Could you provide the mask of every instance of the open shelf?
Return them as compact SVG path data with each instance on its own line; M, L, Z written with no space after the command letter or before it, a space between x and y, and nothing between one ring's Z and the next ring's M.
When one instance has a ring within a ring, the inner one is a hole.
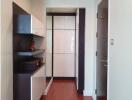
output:
M16 33L16 35L25 36L29 36L33 37L44 38L44 36L39 35L32 33Z
M30 51L21 51L17 52L17 55L22 56L33 56L41 54L46 50L38 49L38 50Z
M39 71L39 69L41 69L45 64L44 62L43 64L37 67L35 68L37 69L31 70L33 69L29 70L30 69L26 70L22 70L15 73L16 74L21 74L19 75L25 74L30 75L28 74L32 75Z

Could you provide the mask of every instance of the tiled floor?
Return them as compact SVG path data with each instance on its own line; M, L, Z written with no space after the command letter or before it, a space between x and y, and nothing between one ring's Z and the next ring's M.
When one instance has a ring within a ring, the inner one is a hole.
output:
M77 92L76 88L75 81L69 80L54 80L54 81L47 96L44 96L42 100L92 100L92 98L90 97L85 97L81 95L78 95Z

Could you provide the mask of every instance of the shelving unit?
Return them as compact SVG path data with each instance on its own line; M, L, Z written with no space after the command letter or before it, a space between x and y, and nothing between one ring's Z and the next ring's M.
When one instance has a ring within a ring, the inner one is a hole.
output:
M44 27L42 23L36 18L32 15L28 14L18 14L20 15L16 15L14 16L16 20L14 22L17 26L18 27L14 28L15 32L19 34L29 34L36 35L42 37L43 37Z
M39 50L29 51L23 51L17 52L17 55L22 56L33 56L41 54L46 50L37 49Z
M44 31L43 24L36 18L33 15L29 14L26 12L21 8L16 5L13 6L15 6L13 10L16 10L20 12L16 12L13 15L13 61L14 67L13 71L14 75L14 84L13 82L14 88L14 99L12 100L39 100L44 90L45 72L45 59L44 61L45 51L44 46L42 46L44 42ZM37 87L37 91L36 89Z

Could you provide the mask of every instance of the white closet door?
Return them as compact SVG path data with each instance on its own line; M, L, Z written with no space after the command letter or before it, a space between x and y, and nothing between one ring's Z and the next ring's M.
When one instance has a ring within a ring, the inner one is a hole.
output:
M57 77L75 77L75 17L73 16L55 16L54 19L54 76Z
M75 68L73 67L75 66L74 63L74 54L54 54L54 76L57 77L74 77L75 76L74 73Z
M54 53L75 53L75 30L54 30Z
M54 19L54 29L69 29L67 30L73 29L74 31L75 27L75 17L73 16L55 16Z

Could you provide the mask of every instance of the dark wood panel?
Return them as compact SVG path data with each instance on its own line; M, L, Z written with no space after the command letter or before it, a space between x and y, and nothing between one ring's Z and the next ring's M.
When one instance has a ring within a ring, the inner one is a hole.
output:
M31 85L30 80L31 74L15 74L14 77L14 87L13 85L14 89L14 100L31 100L31 95L30 97L31 94L31 90L30 92L31 88Z
M107 96L99 96L98 95L97 100L107 100Z
M75 81L73 80L54 80L50 90L49 91L48 95L46 96L44 96L40 99L43 100L92 100L92 97L85 97L82 95L78 95L76 88Z
M76 16L76 13L59 13L55 12L57 13L47 13L48 16Z
M78 72L79 70L79 76L78 74L79 78L79 82L78 85L79 87L78 92L81 93L83 92L84 88L84 74L85 68L84 70L85 58L85 8L80 8L79 11L79 59L78 57L79 61L79 67Z

